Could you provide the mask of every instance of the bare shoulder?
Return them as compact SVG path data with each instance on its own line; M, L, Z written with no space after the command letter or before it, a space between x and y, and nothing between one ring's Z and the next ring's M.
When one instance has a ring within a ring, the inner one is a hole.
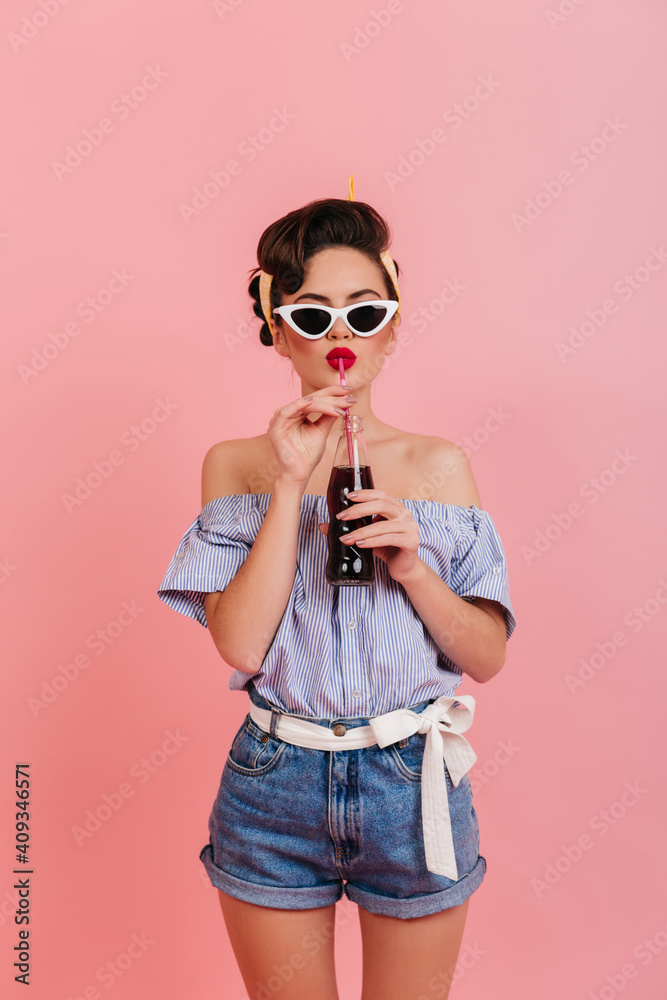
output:
M473 504L481 509L482 505L470 462L466 453L460 446L446 439L435 436L413 435L415 459L423 477L422 491L426 498L445 504L469 507Z
M252 466L253 456L260 452L263 435L258 437L225 440L217 443L210 448L205 455L202 467L202 507L217 497L239 494L250 492L248 485L248 471Z

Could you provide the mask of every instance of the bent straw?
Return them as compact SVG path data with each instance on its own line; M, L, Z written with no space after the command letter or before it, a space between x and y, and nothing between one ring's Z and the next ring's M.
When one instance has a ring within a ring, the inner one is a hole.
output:
M346 409L344 418L348 452L349 466L354 467L354 462L352 442L351 431L351 423L349 411ZM342 357L338 357L338 363L341 386L346 387L344 362Z

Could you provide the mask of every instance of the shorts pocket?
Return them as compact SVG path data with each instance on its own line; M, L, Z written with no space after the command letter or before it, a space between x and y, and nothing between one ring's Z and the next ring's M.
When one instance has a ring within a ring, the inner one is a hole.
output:
M415 733L406 739L390 745L387 749L391 751L398 771L404 776L415 781L421 781L422 768L425 743L427 737L426 733ZM443 765L445 772L448 790L451 790L451 780L443 758Z
M284 741L272 736L257 726L248 714L233 740L227 759L227 764L230 769L240 774L254 776L259 776L274 768L283 755L286 745Z

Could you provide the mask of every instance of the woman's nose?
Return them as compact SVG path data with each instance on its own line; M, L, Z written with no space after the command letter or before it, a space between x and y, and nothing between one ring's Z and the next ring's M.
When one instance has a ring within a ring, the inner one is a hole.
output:
M327 335L329 338L336 339L343 337L350 339L352 338L353 334L343 321L342 317L338 317Z

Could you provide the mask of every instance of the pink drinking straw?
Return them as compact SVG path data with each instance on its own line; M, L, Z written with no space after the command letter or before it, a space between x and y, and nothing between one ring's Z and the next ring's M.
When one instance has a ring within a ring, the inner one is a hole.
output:
M351 432L351 423L349 411L346 409L344 419L347 442L349 463L351 467L354 467L354 462ZM342 357L338 357L338 363L341 386L345 387L346 386L344 362Z

